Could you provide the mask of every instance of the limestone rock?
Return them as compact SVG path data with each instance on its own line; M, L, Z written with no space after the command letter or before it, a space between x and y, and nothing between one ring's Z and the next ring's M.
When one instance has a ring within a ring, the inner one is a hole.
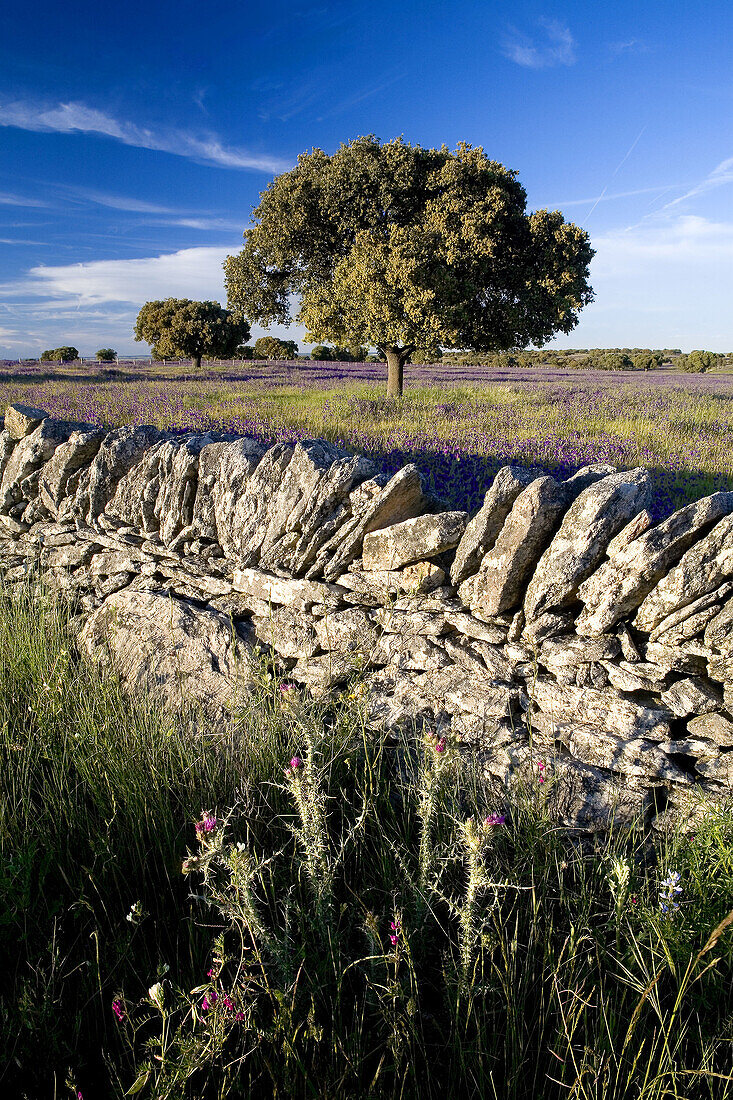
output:
M641 605L634 621L637 628L648 632L654 629L666 616L715 590L719 586L733 578L733 515L727 515L713 529L686 552L676 566L657 585L647 596Z
M517 497L493 547L483 559L470 596L472 610L476 607L488 614L498 614L509 610L521 602L524 586L550 539L565 506L566 498L562 487L552 477L546 476L535 480ZM459 595L464 598L463 586L459 586Z
M689 642L681 646L669 646L659 642L649 642L645 648L645 660L664 668L666 672L677 672L687 675L705 676L707 662L710 652L702 646Z
M537 476L530 471L520 466L505 466L500 469L485 496L481 509L469 522L459 543L451 570L451 584L457 586L478 571L481 561L493 545L517 497Z
M425 671L436 671L451 664L450 659L441 645L432 643L428 637L397 634L383 634L378 640L372 655L373 664L391 665L398 669Z
M378 569L367 572L356 570L341 574L336 582L353 592L372 597L382 604L386 597L401 594L410 595L432 592L446 581L446 573L434 561L417 561L403 569L390 570Z
M302 575L314 565L318 552L324 544L330 540L351 517L352 500L357 487L374 476L376 469L374 463L364 456L348 456L334 448L337 456L329 468L319 479L314 492L304 495L300 503L291 513L285 529L298 532L298 539L291 552L282 559L281 567L297 576ZM315 578L320 573L317 569L308 575Z
M16 403L7 406L5 411L4 428L12 439L19 440L32 433L49 414L44 410L22 404Z
M725 657L733 657L733 599L730 599L706 627L704 635L704 644L709 648L719 653Z
M199 453L197 490L193 510L192 524L202 537L220 541L227 551L234 553L236 547L236 520L234 516L238 501L243 496L245 484L267 450L267 446L248 437L237 439L233 437L205 444Z
M689 779L681 769L669 759L658 743L647 740L642 737L623 738L596 726L578 723L552 723L552 734L555 739L564 743L574 758L583 763L628 776L634 776L646 779L663 779L689 783ZM532 718L533 728L538 724L543 725L541 717L536 715Z
M4 472L11 455L18 441L5 429L0 432L0 483L1 483Z
M333 653L326 653L299 660L296 664L288 673L289 678L305 685L315 697L321 696L338 684L347 679L355 670L356 666L354 655L344 655Z
M131 688L148 690L174 710L187 705L199 706L215 717L230 709L249 680L249 665L227 618L212 610L195 608L184 602L157 594L123 590L109 597L89 618L79 636L80 646L91 656L101 658L108 651L115 670Z
M323 604L330 607L336 607L343 590L338 586L316 581L283 578L255 569L236 569L233 576L232 585L236 592L252 597L257 600L276 605L287 605L307 611L316 604Z
M348 518L344 502L352 490L376 471L373 464L363 456L350 456L342 449L326 442L310 440L297 443L278 483L273 486L265 511L260 508L255 526L245 524L242 536L241 558L246 563L258 561L263 568L280 568L296 575L312 564L319 549L327 539L325 530L336 513L337 527ZM251 485L254 490L258 470Z
M367 661L377 642L377 633L374 626L373 615L359 608L350 608L345 610L331 612L315 621L315 630L321 649L331 652L354 652L359 654Z
M464 512L446 512L432 515L419 516L364 535L362 557L364 570L396 570L425 558L435 557L457 546L468 522L468 514Z
M31 432L23 437L14 448L6 464L0 487L0 512L8 512L23 499L30 499L24 494L23 483L31 476L37 474L41 466L50 460L58 446L69 439L72 432L86 426L51 418L46 418ZM34 495L37 490L37 483L33 487ZM26 484L25 492L30 489Z
M483 681L472 671L457 663L433 674L420 686L423 694L429 695L435 710L452 709L486 719L499 719L513 714L518 708L523 693L517 687L502 683L493 683L489 672Z
M375 622L387 633L429 636L436 637L447 632L449 628L444 615L415 611L407 612L385 607L377 610L375 614Z
M660 640L665 644L678 644L703 633L707 625L719 612L720 604L733 589L733 582L726 582L715 590L679 608L665 617L650 633L650 641Z
M98 451L105 434L100 428L72 431L67 441L59 445L51 458L41 469L38 489L41 500L53 515L57 515L59 505L66 494L69 481L72 475L92 461Z
M80 480L73 507L74 513L87 522L92 523L101 515L113 497L118 483L143 457L146 451L166 435L152 426L122 427L107 434L90 466Z
M582 491L566 513L558 531L540 559L527 589L524 604L525 618L528 624L543 612L565 607L576 599L579 586L601 563L610 540L642 509L651 502L651 477L647 470L637 469L628 472L622 471L606 477Z
M314 563L307 572L307 576L321 574L328 581L333 580L346 570L349 564L361 556L364 536L372 532L421 514L426 510L422 482L417 467L411 464L399 471L371 497L361 492L362 506L338 532L321 547Z
M643 676L638 673L613 662L603 660L601 664L607 674L610 684L619 691L653 693L659 690L659 682Z
M710 678L723 683L727 686L733 685L733 657L729 658L724 658L715 656L709 659L707 667L708 674ZM726 707L730 708L730 703L726 694L725 699Z
M575 666L581 663L607 661L617 657L620 652L620 643L616 637L608 636L592 640L572 635L560 637L555 637L551 640L545 641L541 646L539 656L540 661L550 660L555 664Z
M603 633L638 607L658 582L700 536L701 531L733 510L733 492L721 492L682 508L662 523L652 528L632 541L611 560L605 562L580 586L579 595L585 606L577 620L578 633L593 635Z
M273 648L282 656L288 658L309 658L320 648L312 622L299 610L284 606L271 609L267 616L254 618L253 622L255 635L264 644Z
M733 722L722 715L714 712L709 712L690 719L687 724L687 729L692 736L703 738L721 748L733 748Z
M617 735L627 737L653 736L660 739L669 736L671 713L666 707L648 706L607 691L561 685L541 677L532 685L532 699L539 709L554 717L558 723L573 721L597 726Z
M661 694L662 703L667 706L677 717L688 717L692 715L703 715L718 709L722 706L722 696L705 681L695 678L687 678L676 682Z

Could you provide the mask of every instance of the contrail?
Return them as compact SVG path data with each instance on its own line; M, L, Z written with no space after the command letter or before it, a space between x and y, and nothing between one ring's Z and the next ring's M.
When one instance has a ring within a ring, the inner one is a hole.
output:
M590 211L586 216L586 222L590 217L610 186L615 176L631 154L636 145L647 128L645 124L642 128L625 155L619 163L613 173L608 182L601 193L595 201Z

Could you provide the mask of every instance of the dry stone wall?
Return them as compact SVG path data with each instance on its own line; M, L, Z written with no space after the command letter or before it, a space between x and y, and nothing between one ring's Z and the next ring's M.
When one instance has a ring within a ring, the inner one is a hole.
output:
M274 651L284 679L316 694L338 690L357 671L374 725L431 724L437 731L458 733L477 755L487 780L498 784L553 775L553 797L561 821L578 829L641 819L654 826L691 810L699 793L725 799L733 786L733 493L716 493L653 525L649 471L588 466L563 482L515 466L499 470L476 516L449 510L426 491L413 465L388 478L370 461L318 440L267 447L256 440L220 434L172 435L147 426L110 430L52 419L43 410L8 406L0 439L0 554L6 585L23 581L32 567L71 596L85 617L80 640L90 653L107 652L129 683L150 685L173 705L185 694L215 714L229 708L236 692L247 688L248 652L257 647Z

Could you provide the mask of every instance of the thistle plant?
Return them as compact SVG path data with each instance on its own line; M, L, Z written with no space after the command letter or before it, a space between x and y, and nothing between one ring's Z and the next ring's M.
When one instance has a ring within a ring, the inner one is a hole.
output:
M433 826L441 796L444 791L457 763L459 738L455 735L445 736L428 729L425 734L418 778L418 799L417 808L420 821L420 836L418 858L420 888L424 892L428 884L434 863Z
M303 854L305 871L316 898L319 912L327 908L331 897L336 862L331 858L327 824L327 801L315 759L316 755L312 735L306 725L306 757L294 756L284 771L287 785L296 807L299 821L291 827Z

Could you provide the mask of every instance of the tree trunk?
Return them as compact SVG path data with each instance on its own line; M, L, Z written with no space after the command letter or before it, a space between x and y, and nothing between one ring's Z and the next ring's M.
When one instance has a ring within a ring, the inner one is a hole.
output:
M195 371L200 371L202 364L202 355L198 354L193 356L193 363Z
M403 347L382 345L378 347L385 355L388 367L387 394L388 398L401 398L403 394L403 370L406 360L414 349L413 344Z

